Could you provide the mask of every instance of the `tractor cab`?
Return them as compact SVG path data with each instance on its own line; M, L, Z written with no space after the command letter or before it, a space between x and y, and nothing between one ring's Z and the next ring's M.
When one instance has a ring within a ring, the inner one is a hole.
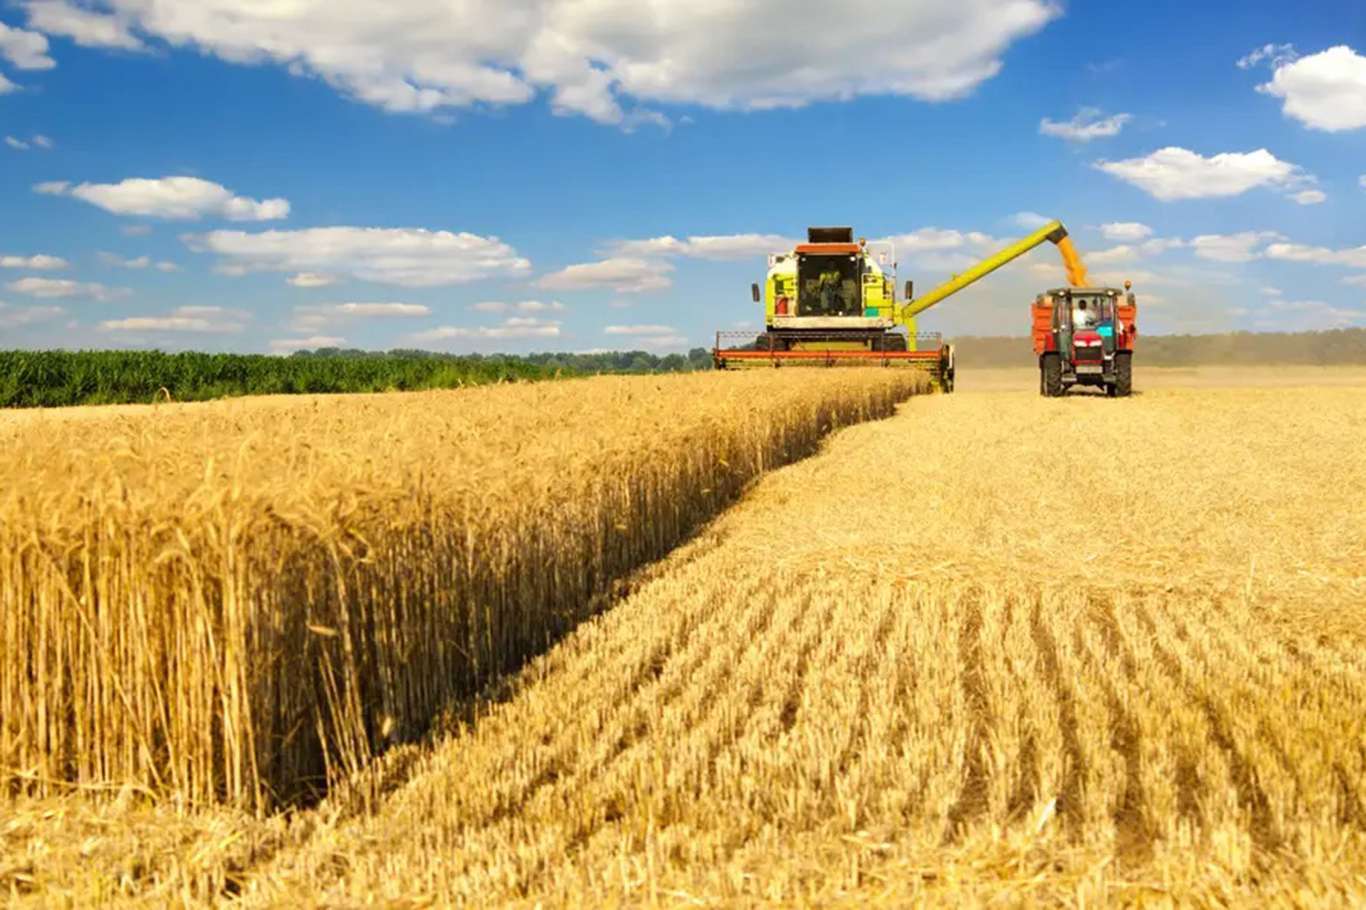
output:
M1116 309L1114 297L1107 293L1092 292L1088 289L1062 289L1055 292L1055 319L1063 343L1076 351L1078 360L1100 361L1103 355L1114 355Z

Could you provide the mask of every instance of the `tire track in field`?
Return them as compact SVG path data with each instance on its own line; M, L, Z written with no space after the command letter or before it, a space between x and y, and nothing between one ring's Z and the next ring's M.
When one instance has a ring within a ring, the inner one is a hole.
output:
M1006 809L1008 820L1012 823L1019 822L1040 797L1038 732L1033 728L1038 719L1029 714L1026 706L1020 705L1025 732L1019 755L1019 769L1007 799ZM1006 596L1006 636L1012 638L1017 635L1027 638L1032 646L1033 642L1030 611L1024 606L1026 600L1017 593ZM1013 674L1016 685L1026 686L1033 680Z
M1032 636L1043 663L1042 682L1053 694L1058 706L1066 766L1061 792L1058 797L1057 810L1064 821L1069 835L1074 841L1080 838L1081 824L1082 782L1086 775L1087 765L1079 740L1074 691L1065 679L1061 670L1057 644L1043 617L1043 596L1034 597L1030 617Z
M608 717L617 733L608 749L590 762L574 766L563 780L555 780L551 788L570 793L599 779L612 777L614 765L632 760L630 756L657 734L654 718L665 716L672 707L687 713L704 703L703 713L695 718L693 726L703 725L716 700L696 696L711 691L725 679L744 653L766 641L777 612L772 602L761 595L758 585L747 585L738 591L748 605L748 636L707 634L719 628L724 619L719 610L710 614L719 621L689 638L682 649L674 651L659 671L648 683L636 690L628 701L618 701ZM595 832L603 821L596 814L587 827L581 826L567 842L568 848L575 848ZM567 731L578 743L599 741L603 730L587 730L572 724ZM727 645L719 648L710 647L718 638ZM557 794L548 792L546 801L553 803ZM609 805L603 815L613 814Z
M1157 835L1146 820L1147 800L1142 778L1142 745L1138 723L1120 696L1120 685L1126 684L1132 689L1137 681L1133 677L1131 656L1121 652L1114 629L1108 627L1105 618L1111 616L1110 604L1093 606L1095 621L1106 656L1119 659L1124 674L1117 680L1104 673L1100 674L1102 692L1111 721L1109 747L1122 757L1125 766L1123 793L1113 813L1121 856L1142 862L1150 857L1152 841ZM1082 628L1078 627L1074 632L1075 646L1080 653L1091 651ZM1098 654L1091 653L1091 658L1101 667L1106 666Z
M655 733L661 743L677 743L691 732L701 745L683 752L683 759L669 761L670 778L681 781L682 785L666 785L661 791L671 811L669 818L687 818L689 802L707 793L704 779L720 753L734 741L739 730L743 729L769 685L773 668L784 652L794 650L798 655L809 654L822 641L835 606L829 603L816 609L808 596L787 599L774 611L792 615L796 621L779 627L777 633L757 637L746 643L746 650L753 659L745 661L724 661L718 664L721 673L687 690L691 700L702 707L698 715L682 718L682 723L658 729ZM799 656L784 689L789 692L808 671L810 663ZM737 690L744 693L742 698L722 699L716 693Z
M774 650L780 649L787 641L786 629L771 635L774 623L784 611L760 590L742 591L754 605L752 615L763 617L742 636L730 636L739 647L704 652L708 660L694 664L692 669L672 674L681 682L697 683L697 675L704 674L701 686L672 685L660 691L657 698L646 698L622 710L634 714L629 737L609 760L565 783L564 791L596 794L596 800L607 807L603 812L592 814L564 840L563 848L567 856L574 857L606 827L613 825L630 815L629 791L620 780L632 777L633 769L660 740L686 735L683 726L690 730L704 729L713 723L720 701L714 698L692 699L693 692L709 693L725 687L726 680L744 683L743 667L765 662ZM753 708L763 679L750 673L751 689L739 703L746 707L731 720L734 725L743 725ZM709 766L723 737L716 734L703 737L710 750L702 765ZM685 719L675 729L667 726L670 708L679 708ZM667 793L662 807L667 814L671 802ZM716 724L725 727L724 718Z
M856 665L847 668L854 678L864 680L877 675L898 617L896 608L889 601L883 605L882 616L877 623L869 647L852 662ZM867 716L871 698L871 687L865 684L860 686L853 718L852 733L836 759L837 772L842 776L848 772L851 764L861 755L869 730L869 724Z
M1170 676L1182 684L1203 713L1209 725L1212 741L1225 756L1236 790L1238 803L1249 816L1251 823L1249 831L1254 841L1263 852L1273 852L1281 842L1281 835L1276 831L1267 795L1258 783L1255 774L1214 702L1170 649L1170 638L1144 606L1135 604L1136 614L1152 636L1154 652Z
M966 748L966 758L963 782L957 800L949 810L945 838L951 841L961 836L969 823L987 808L987 770L982 752L989 736L990 721L982 672L981 646L982 609L979 597L972 597L959 627L957 646L958 659L963 668L961 680L962 693L971 713L971 729Z
M540 793L560 782L561 778L596 772L617 759L633 742L633 726L625 721L648 690L665 686L665 673L684 680L714 653L689 647L710 623L684 625L680 635L662 635L646 648L643 659L629 660L628 682L613 695L609 703L620 707L615 712L590 714L579 722L590 724L588 731L577 725L563 725L548 747L545 766L538 775L483 820L473 819L472 824L493 825L521 814ZM602 756L583 755L578 747L585 739L608 742L610 746ZM747 600L755 605L761 628L769 618L758 606L757 600ZM612 677L611 668L599 668L599 674L609 681ZM673 692L682 691L682 683L673 683ZM607 735L610 729L615 729L615 735ZM715 621L713 613L708 620Z

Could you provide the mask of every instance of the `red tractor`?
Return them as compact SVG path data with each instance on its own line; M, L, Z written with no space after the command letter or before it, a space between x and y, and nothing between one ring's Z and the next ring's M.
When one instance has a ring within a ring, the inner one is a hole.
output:
M1050 290L1038 296L1032 306L1034 350L1039 360L1041 395L1055 397L1076 385L1103 387L1109 397L1128 397L1132 391L1132 357L1138 332L1136 326L1137 304L1127 280L1124 289L1069 287Z

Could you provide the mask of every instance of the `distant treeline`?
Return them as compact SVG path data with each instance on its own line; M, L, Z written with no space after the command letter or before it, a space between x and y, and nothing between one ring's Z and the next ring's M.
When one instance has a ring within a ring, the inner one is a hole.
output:
M711 351L696 347L686 354L660 356L641 351L512 355L456 355L413 350L377 352L343 349L303 351L287 356L126 351L0 351L0 407L21 407L152 402L158 400L188 401L261 394L375 392L432 389L610 373L643 374L711 369ZM1366 365L1366 329L1346 329L1321 332L1140 336L1137 355L1142 365L1184 367L1206 365ZM1028 338L967 336L954 339L963 369L1036 366Z
M1206 365L1254 366L1259 365L1366 365L1366 329L1343 329L1317 332L1283 333L1257 333L1243 332L1207 335L1140 335L1135 355L1137 364L1153 366L1190 367ZM964 336L952 340L956 347L958 364L965 369L1001 367L1036 367L1036 361L1029 338L1019 337L980 337Z
M485 355L454 355L408 350L383 352L331 349L301 352L285 357L234 354L168 353L153 351L0 351L0 407L22 407L151 402L158 400L189 401L258 394L373 392L449 388L513 381L528 381L600 373L679 372L711 367L710 351L698 347L688 355L674 354L662 357L640 351L585 354Z

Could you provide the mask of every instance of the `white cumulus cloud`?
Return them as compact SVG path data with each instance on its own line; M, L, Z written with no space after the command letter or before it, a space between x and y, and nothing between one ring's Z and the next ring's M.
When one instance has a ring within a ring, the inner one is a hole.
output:
M1295 189L1312 179L1297 166L1280 160L1265 149L1244 153L1223 153L1208 157L1180 147L1166 147L1143 157L1116 161L1101 161L1094 163L1096 168L1133 185L1162 201L1236 196L1259 187Z
M0 301L0 328L17 328L29 325L53 320L64 314L63 308L58 306L13 306Z
M634 257L615 257L596 262L576 264L542 277L537 283L542 288L554 290L578 290L600 288L607 288L619 293L641 293L669 288L673 283L668 274L674 267L666 262L651 261Z
M6 60L18 69L37 71L53 69L56 65L55 61L48 55L48 39L41 33L9 26L0 21L0 59Z
M1098 265L1131 263L1145 259L1159 256L1173 249L1177 249L1187 246L1187 242L1179 238L1152 238L1140 242L1124 243L1102 250L1085 254L1083 258L1086 263Z
M1129 242L1145 240L1154 233L1152 228L1144 224L1135 222L1117 222L1100 225L1102 234L1107 240L1122 242Z
M346 338L339 336L328 336L316 335L304 338L284 339L271 340L269 344L272 350L278 353L290 352L300 350L309 350L321 348L338 348L346 344Z
M430 308L424 305L401 303L377 303L352 302L326 305L325 309L338 315L361 317L382 317L387 316L414 317L430 315Z
M128 317L103 321L98 325L104 332L161 332L215 334L234 334L243 331L250 316L240 311L216 306L182 306L165 315Z
M413 335L414 340L422 342L444 341L466 339L494 339L556 338L562 334L561 322L556 320L544 320L537 317L511 317L496 325L471 327L457 326L442 326Z
M1022 211L1014 214L1008 219L1012 225L1023 230L1035 231L1054 220L1048 216L1032 211Z
M361 319L408 318L424 317L431 314L430 308L424 305L395 302L343 302L298 306L293 309L291 331L314 333L342 322L348 322Z
M30 139L26 140L10 135L6 135L3 140L6 146L19 151L28 151L33 149L44 150L51 150L55 144L49 137L41 134L35 134ZM1 94L4 89L0 89Z
M1045 118L1040 122L1039 129L1040 134L1061 138L1068 141L1086 143L1096 139L1112 137L1118 135L1126 124L1132 121L1132 115L1127 113L1114 114L1107 117L1097 108L1082 108L1071 120L1060 122Z
M1178 238L1154 238L1137 245L1140 252L1146 256L1157 256L1170 250L1182 248L1189 245L1185 240Z
M513 312L524 313L559 312L563 311L567 308L558 301L551 301L527 300L513 303L498 301L486 301L475 303L469 307L472 311L487 313L500 314Z
M884 239L893 243L899 255L958 250L965 248L984 248L992 246L995 242L994 238L985 233L933 227L924 227L911 232L891 236Z
M1299 205L1315 205L1320 204L1326 201L1327 197L1325 193L1319 190L1313 189L1309 189L1292 194L1290 198Z
M1264 318L1258 322L1258 328L1300 331L1311 331L1343 328L1366 325L1366 310L1339 306L1318 300L1272 300L1265 303L1265 309L1273 318ZM1277 315L1288 317L1283 323L1273 319Z
M172 262L163 260L155 262L150 256L144 255L131 258L127 258L108 252L99 252L98 257L103 264L113 267L137 270L143 270L151 268L164 273L179 271L179 266Z
M604 334L610 335L633 336L655 336L677 334L677 330L671 326L663 325L650 325L609 325L604 328Z
M217 217L232 221L260 221L281 219L288 216L291 204L284 198L258 200L236 195L217 183L193 177L173 176L156 179L130 178L115 184L72 184L62 181L40 183L33 188L40 194L70 196L118 215L165 218L175 220L194 220L206 217Z
M103 264L115 267L139 270L148 268L153 264L150 257L145 255L133 258L125 258L109 252L99 252L98 257Z
M1223 262L1240 263L1252 261L1261 255L1260 247L1274 240L1283 239L1280 235L1274 232L1264 232L1249 231L1226 235L1201 235L1192 239L1191 244L1196 256L1207 260Z
M331 275L314 272L300 272L285 279L289 285L300 288L319 288L331 286L336 283L337 278Z
M130 291L125 288L110 288L98 283L88 283L65 279L57 279L34 277L27 277L9 283L7 287L12 291L37 298L85 298L99 301L114 300L128 295Z
M144 48L143 43L130 32L128 17L101 13L63 0L31 0L26 4L29 26L47 34L68 37L80 46L140 50Z
M1235 63L1239 69L1250 69L1264 62L1269 62L1273 67L1294 61L1298 55L1293 45L1289 44L1278 45L1269 43L1261 47L1253 50Z
M1347 45L1339 45L1316 54L1277 62L1271 80L1257 88L1263 93L1282 99L1284 113L1312 129L1333 132L1366 128L1366 58Z
M1366 245L1354 248L1338 249L1285 242L1271 243L1264 252L1267 258L1276 260L1341 266L1366 269Z
M1125 263L1135 261L1139 258L1139 252L1133 245L1122 244L1110 248L1089 253L1084 256L1085 263L1089 265L1104 265ZM1048 269L1053 270L1053 266L1049 264Z
M672 326L662 325L641 324L639 325L609 325L604 327L603 331L605 335L629 338L630 345L652 349L675 349L686 346L687 338Z
M797 241L780 235L748 233L744 234L690 236L683 240L670 235L640 240L620 241L609 246L610 255L618 257L663 256L676 256L708 260L743 260L792 249Z
M350 97L393 111L421 112L481 105L522 104L544 91L554 110L625 126L663 119L642 105L657 103L693 104L722 109L756 110L878 94L941 101L963 97L1002 69L1002 55L1014 42L1038 31L1063 12L1052 0L927 0L898 4L851 0L805 27L781 28L799 15L779 0L709 4L655 3L644 5L628 0L529 0L523 4L484 0L392 0L383 4L350 0L292 0L288 3L233 0L38 0L29 4L31 25L91 45L131 48L158 40L244 65L280 64L296 75L318 77Z
M0 268L24 269L41 271L46 270L58 270L67 268L69 264L65 259L55 256L38 254L30 256L0 255Z
M221 268L229 274L266 271L286 273L308 272L346 276L372 282L407 287L428 287L458 284L495 277L518 277L530 271L530 262L496 237L412 228L375 228L339 226L288 231L274 230L257 233L223 230L183 238L193 251L219 255Z
M19 90L20 86L7 79L1 72L0 75L0 95L10 94Z

